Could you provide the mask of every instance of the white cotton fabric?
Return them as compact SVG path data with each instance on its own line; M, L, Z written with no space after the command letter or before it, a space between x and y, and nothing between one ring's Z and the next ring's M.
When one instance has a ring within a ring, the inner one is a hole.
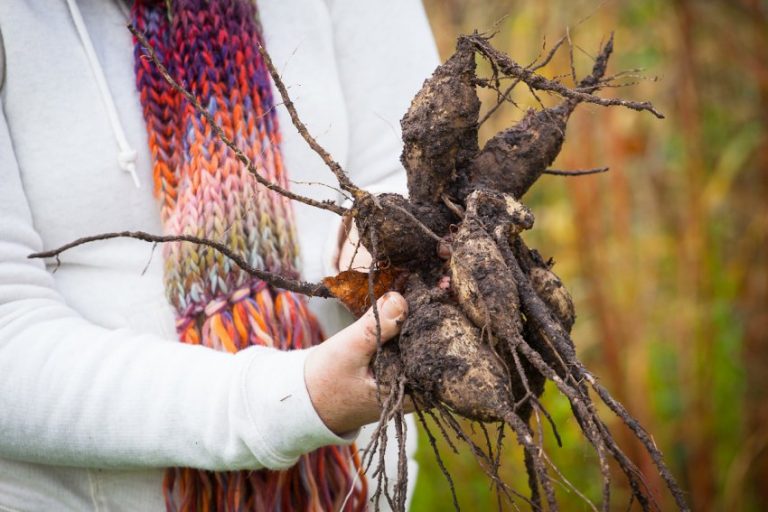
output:
M137 150L136 167L142 186L136 189L130 174L121 170L118 159L121 149L65 0L0 1L0 97L2 105L0 120L0 510L164 510L160 485L164 467L180 465L216 469L287 467L302 453L321 445L350 443L329 431L315 413L304 386L303 366L307 351L284 353L256 347L231 355L176 342L172 311L164 297L161 255L144 242L112 239L65 252L55 273L53 263L26 259L29 253L58 246L85 235L130 229L161 233L159 207L152 195L150 160L133 68L133 48L124 6L117 0L81 0L77 2L129 146ZM422 6L417 1L265 0L258 2L267 45L307 127L362 187L404 192L406 180L399 162L400 145L399 120L413 96L438 61ZM327 272L338 235L334 215L297 204L296 215L306 280L317 280ZM294 130L283 107L279 106L285 161L293 181L334 183L330 173ZM349 317L330 301L312 300L310 304L329 334L349 322ZM310 184L293 184L294 190L321 199L340 199L334 190Z

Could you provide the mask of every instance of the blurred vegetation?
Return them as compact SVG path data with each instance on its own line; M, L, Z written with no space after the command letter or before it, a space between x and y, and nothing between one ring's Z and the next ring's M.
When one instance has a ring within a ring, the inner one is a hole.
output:
M601 93L652 102L668 116L662 122L645 113L582 104L571 119L563 152L552 168L575 169L610 166L609 173L577 178L543 177L525 199L536 215L536 228L527 237L530 244L557 261L555 268L574 296L578 315L574 336L581 359L652 433L695 510L768 510L768 65L768 3L763 0L597 2L582 0L450 0L424 1L443 59L451 53L458 33L498 30L493 43L522 64L529 63L570 29L577 74L585 74L601 41L615 31L616 49L609 72L641 68L623 81L634 85ZM565 475L593 501L599 501L599 479L595 457L582 439L565 400L549 387L544 396L565 444L559 449L545 427L545 444ZM494 510L498 500L468 448L455 455L442 440L438 445L465 510ZM423 431L419 453L420 469L412 511L450 510L450 493ZM638 445L607 410L601 413L658 493L662 510L673 510L673 503ZM484 139L522 117L522 108L538 105L522 87L512 96L519 108L507 103L481 128ZM520 449L509 439L502 458L504 476L517 490L528 493ZM567 46L542 73L572 85ZM564 510L588 510L587 504L563 487L558 487ZM614 510L626 510L628 495L621 476L615 476ZM494 92L484 91L486 108L495 102ZM544 104L558 99L543 97Z

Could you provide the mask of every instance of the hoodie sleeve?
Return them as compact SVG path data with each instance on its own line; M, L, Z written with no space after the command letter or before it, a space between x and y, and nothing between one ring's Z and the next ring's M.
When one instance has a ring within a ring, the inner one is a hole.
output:
M47 464L90 467L149 467L188 466L208 469L283 468L292 465L300 455L322 445L350 443L329 431L315 412L305 387L303 369L307 351L282 352L256 346L232 355L124 329L108 329L88 321L65 303L43 261L27 259L28 255L42 249L41 237L35 230L4 114L0 109L0 377L0 457Z

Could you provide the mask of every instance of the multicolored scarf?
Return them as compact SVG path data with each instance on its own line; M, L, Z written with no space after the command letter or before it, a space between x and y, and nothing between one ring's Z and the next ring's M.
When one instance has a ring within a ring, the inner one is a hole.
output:
M222 242L245 257L253 265L288 276L298 276L298 246L292 209L288 200L259 186L187 100L172 90L136 42L135 55L137 83L147 127L153 164L155 192L162 202L162 219L166 234L187 234ZM267 179L286 187L288 182L280 150L280 136L268 73L257 49L263 40L253 0L136 0L133 10L133 24L143 33L173 76L197 97L229 137L233 139ZM321 341L321 329L301 296L273 288L246 273L211 248L187 243L167 244L165 255L165 288L176 313L179 340L233 353L254 344L288 350L308 347ZM213 472L186 468L167 469L164 488L168 510L194 511L265 510L339 510L346 497L345 511L365 509L367 492L365 479L355 479L359 464L355 448L326 447L302 457L297 465L286 471Z

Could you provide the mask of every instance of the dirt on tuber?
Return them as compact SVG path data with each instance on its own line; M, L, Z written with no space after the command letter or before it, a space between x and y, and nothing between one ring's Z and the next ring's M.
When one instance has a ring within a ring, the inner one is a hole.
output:
M453 480L442 461L427 416L455 450L451 435L469 447L504 500L526 503L533 510L559 510L555 479L584 499L592 511L598 508L570 483L550 460L542 444L541 423L547 421L559 443L557 428L539 399L547 381L569 401L575 420L597 455L602 481L601 511L611 510L612 478L609 457L624 475L635 500L644 511L660 509L641 472L619 447L592 399L593 393L630 429L648 453L680 510L689 510L686 499L650 435L579 361L570 333L576 319L573 301L549 261L527 246L521 234L535 224L533 214L520 200L546 171L563 147L568 119L579 103L625 107L663 117L651 104L597 96L595 92L613 82L604 76L613 48L613 37L600 49L590 73L571 88L536 73L552 58L562 39L542 61L525 68L492 46L488 37L476 33L459 37L456 52L426 80L401 121L404 147L401 159L407 173L409 198L394 194L374 195L356 186L304 127L267 52L259 48L295 127L336 176L340 187L354 199L350 208L301 196L265 179L189 92L169 74L140 33L129 27L170 85L183 94L262 185L287 198L353 218L374 263L368 274L349 270L315 285L256 269L219 242L188 237L163 237L140 232L121 232L86 237L32 257L55 257L71 247L97 240L126 236L153 242L203 243L225 254L246 271L275 286L314 296L336 297L358 315L375 303L375 298L393 289L403 293L411 309L397 341L380 346L371 368L380 386L381 417L371 442L363 454L363 463L378 486L373 498L377 508L382 495L396 512L404 510L408 476L405 451L404 404L407 395L415 406L458 507ZM476 87L490 87L500 92L500 102L509 96L497 88L503 78L536 90L563 97L557 106L527 111L521 121L493 136L481 149L478 140L480 103ZM498 476L504 428L510 428L523 450L530 488L527 496L509 486ZM392 493L388 492L382 449L388 442L385 424L395 421L399 460ZM456 415L478 423L486 438L486 447L477 446ZM476 57L490 61L493 77L477 77ZM496 423L499 435L495 449L485 426Z
M475 88L497 82L501 73L525 83L531 90L557 91L562 86L515 64L492 47L487 38L476 34L459 38L456 52L426 80L402 120L404 148L401 160L408 174L409 196L360 194L350 211L361 233L361 240L378 264L369 278L373 287L381 269L398 268L400 290L409 302L410 312L397 343L389 345L371 366L384 391L408 394L421 411L430 411L443 433L451 429L459 439L467 442L503 497L526 501L533 510L559 509L551 474L564 478L550 461L533 432L532 419L550 418L539 399L547 379L571 402L573 414L598 455L603 482L602 510L610 508L612 481L607 457L612 457L627 478L634 497L645 511L659 508L638 469L620 449L593 404L588 387L595 380L578 359L570 335L576 317L573 300L548 261L526 246L520 233L533 227L533 213L519 201L551 164L563 146L568 118L582 100L601 104L593 93L608 82L603 78L613 47L612 37L601 49L592 70L556 107L528 111L518 123L496 134L481 149L478 144L479 100ZM531 489L527 498L510 489L498 478L498 456L475 445L452 416L457 415L476 422L506 424L524 450ZM667 468L660 453L645 432L623 408L612 407L645 446L681 510L688 510L682 492ZM476 55L488 59L498 75L489 80L476 77ZM382 421L401 418L400 412L383 408ZM392 395L381 403L402 405L402 397ZM386 498L396 506L404 501L401 495ZM624 105L656 113L644 104Z

